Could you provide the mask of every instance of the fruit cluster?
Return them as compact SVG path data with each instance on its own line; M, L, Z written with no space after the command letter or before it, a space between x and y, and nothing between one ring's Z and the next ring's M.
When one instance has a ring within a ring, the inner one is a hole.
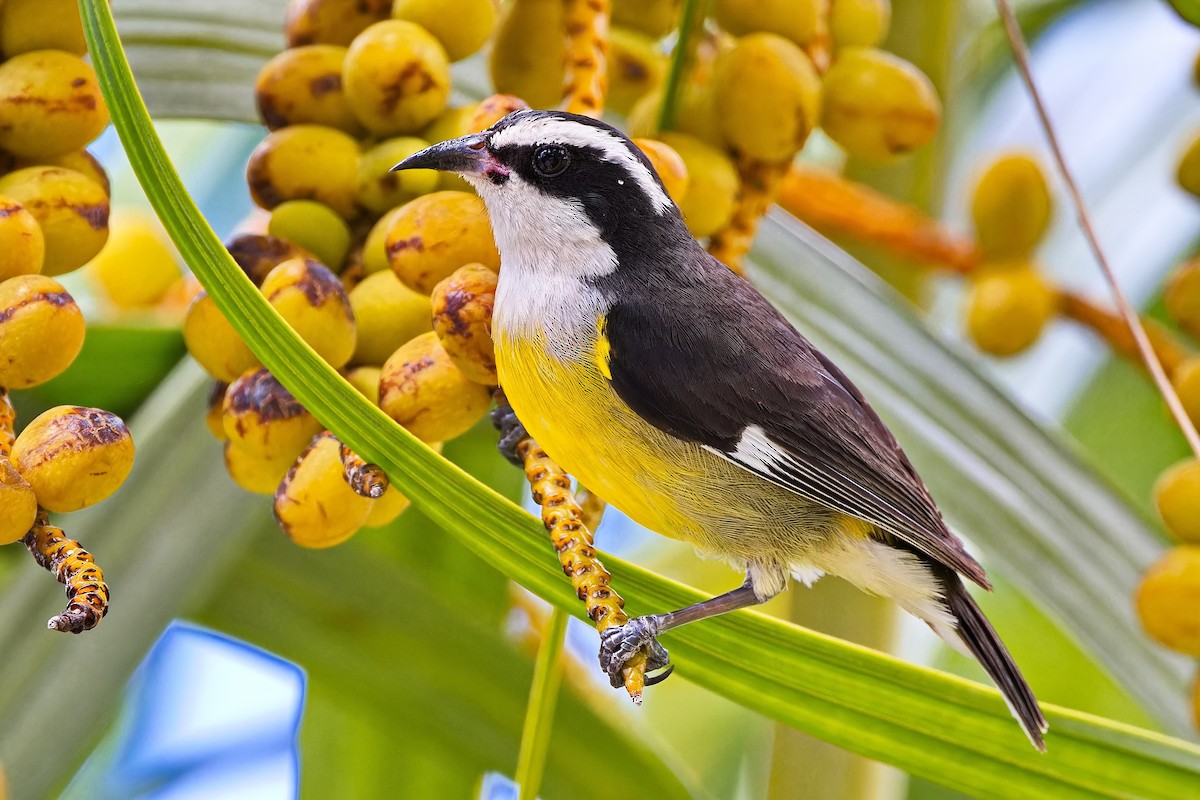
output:
M64 371L81 351L85 322L75 301L54 277L82 267L102 249L108 236L109 188L105 171L84 148L108 125L108 115L94 72L84 58L87 49L74 0L6 0L0 10L0 202L0 388L0 545L22 540L38 562L67 586L67 610L50 620L50 628L77 633L95 626L107 611L108 589L90 554L49 522L47 512L66 513L100 502L120 487L131 469L135 449L129 431L118 417L101 409L62 405L42 413L15 436L15 416L6 392L40 385Z

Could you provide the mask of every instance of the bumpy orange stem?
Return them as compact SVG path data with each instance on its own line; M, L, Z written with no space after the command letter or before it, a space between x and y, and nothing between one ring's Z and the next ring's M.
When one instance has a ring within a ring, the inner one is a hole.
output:
M387 491L389 484L387 476L379 466L367 463L364 459L344 444L339 445L339 454L343 469L343 477L355 493L368 498L380 498Z
M0 387L0 457L8 457L11 453L12 447L15 441L15 410L11 402L7 389Z
M47 621L50 629L77 634L95 627L108 611L109 590L104 580L102 571L96 566L93 556L77 542L65 536L61 528L50 525L46 511L40 508L34 525L22 540L39 565L55 574L58 581L66 585L66 593L69 601L65 611Z
M833 48L829 20L830 4L828 0L822 0L819 5L816 28L812 37L804 43L803 48L819 74L824 75L832 64L833 56Z
M567 78L564 90L565 111L598 117L602 113L607 87L607 62L609 47L610 0L563 0L566 4L567 60Z
M1126 322L1117 312L1104 308L1081 296L1068 291L1059 291L1059 308L1062 315L1091 329L1105 339L1116 353L1137 363L1142 364L1139 350ZM1152 320L1142 319L1152 347L1167 375L1173 374L1180 364L1191 356L1189 351L1168 332Z
M743 259L751 248L761 220L778 196L782 182L788 171L788 163L772 163L743 159L738 163L740 186L733 216L729 223L710 238L709 252L740 275L743 271Z
M526 438L517 447L534 499L542 509L542 519L550 535L564 572L570 580L579 598L585 602L588 615L600 631L627 623L630 617L623 611L624 600L611 589L611 576L596 556L592 532L584 521L587 516L572 492L570 477L531 439ZM635 702L639 702L645 685L645 657L640 655L631 660L624 673L626 690Z

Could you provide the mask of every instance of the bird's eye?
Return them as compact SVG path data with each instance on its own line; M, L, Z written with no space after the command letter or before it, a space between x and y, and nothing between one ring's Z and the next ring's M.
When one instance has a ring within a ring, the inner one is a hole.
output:
M544 146L536 150L533 159L533 166L538 173L545 177L553 177L562 173L570 163L569 153L563 148L558 146Z

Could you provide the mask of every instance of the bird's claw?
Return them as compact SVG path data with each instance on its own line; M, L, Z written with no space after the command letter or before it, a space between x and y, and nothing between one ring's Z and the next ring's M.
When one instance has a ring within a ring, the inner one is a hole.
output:
M517 452L517 447L521 441L528 437L526 430L520 422L511 406L505 402L493 409L490 416L493 426L500 432L500 436L497 447L501 455L511 463L517 466L523 466L523 460Z
M609 628L601 632L600 663L614 689L624 686L623 670L630 660L640 653L644 653L646 657L646 673L665 668L664 672L647 678L646 686L654 685L666 679L673 671L668 652L657 640L658 627L653 617L636 617L623 625Z

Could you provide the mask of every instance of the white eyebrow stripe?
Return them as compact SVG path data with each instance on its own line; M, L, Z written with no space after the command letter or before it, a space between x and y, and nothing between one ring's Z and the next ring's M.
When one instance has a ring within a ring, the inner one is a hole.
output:
M607 131L559 117L548 116L525 121L517 121L492 134L490 140L491 146L497 148L508 146L529 146L554 143L594 149L601 152L606 161L626 166L639 187L647 196L660 214L671 208L672 202L653 175L631 151L626 143Z

